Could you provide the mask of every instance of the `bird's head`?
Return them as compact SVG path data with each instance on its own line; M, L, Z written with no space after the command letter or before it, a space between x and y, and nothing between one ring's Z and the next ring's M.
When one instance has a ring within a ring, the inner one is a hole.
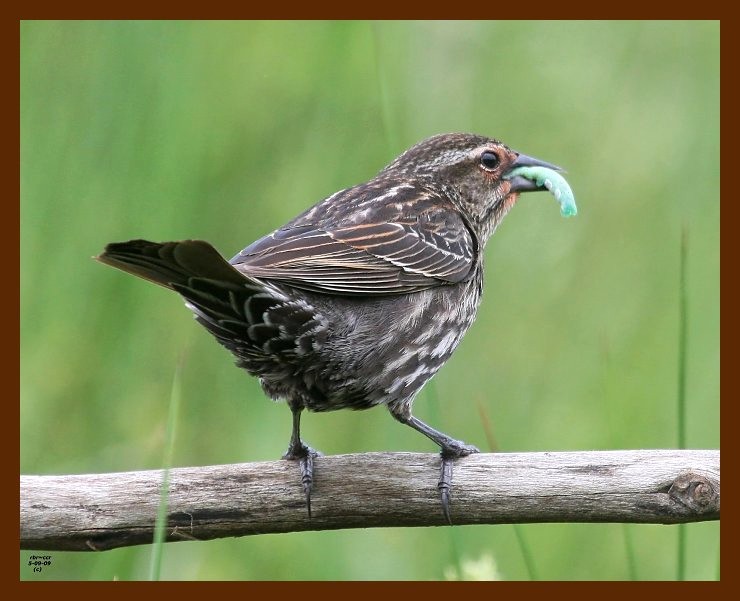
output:
M476 230L481 242L485 242L517 200L520 192L545 190L545 186L520 176L504 179L512 171L520 167L543 167L562 172L562 168L512 150L500 141L482 136L462 133L452 133L433 136L415 145L399 156L381 172L401 176L429 180L431 186L442 186L460 204L460 208Z

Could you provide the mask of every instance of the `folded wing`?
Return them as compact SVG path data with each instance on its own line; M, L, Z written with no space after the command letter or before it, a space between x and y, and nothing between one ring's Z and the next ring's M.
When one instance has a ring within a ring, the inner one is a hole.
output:
M236 269L253 277L280 281L297 288L323 293L342 295L374 295L403 294L465 280L474 265L474 242L468 228L449 201L436 203L426 195L415 216L408 208L410 204L400 205L395 213L386 206L372 213L365 209L361 220L346 219L334 228L325 224L307 224L284 227L250 245L230 261Z

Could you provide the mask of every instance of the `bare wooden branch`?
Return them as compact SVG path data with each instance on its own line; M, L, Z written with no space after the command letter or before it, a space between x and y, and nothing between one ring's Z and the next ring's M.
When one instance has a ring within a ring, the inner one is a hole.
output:
M281 461L177 469L170 470L167 541L198 540L266 533L369 527L445 525L437 491L440 463L438 455L411 453L370 453L316 458L311 520L308 516L296 463ZM674 523L720 519L720 481L719 450L641 450L629 451L477 454L454 461L451 514L455 525L538 522L607 522ZM163 470L118 473L52 476L21 476L21 548L44 550L102 550L151 542L163 478Z

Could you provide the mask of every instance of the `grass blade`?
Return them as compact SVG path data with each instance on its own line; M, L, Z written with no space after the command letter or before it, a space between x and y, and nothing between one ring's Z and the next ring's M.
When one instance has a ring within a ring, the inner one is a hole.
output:
M393 118L393 112L391 108L391 101L387 78L381 57L381 40L380 23L376 21L371 23L372 31L372 36L376 70L376 74L384 128L389 151L389 157L393 156L397 153L400 146L398 133L398 129L395 125Z
M163 478L160 493L160 501L155 526L151 559L149 579L153 581L160 581L165 534L167 525L168 505L169 479L173 458L175 436L181 398L181 370L182 360L180 360L176 368L172 385L164 444L163 469Z
M686 361L687 339L687 293L686 260L688 241L688 232L685 224L682 229L680 248L679 283L679 328L678 351L677 419L678 435L678 449L686 449ZM686 524L678 524L677 574L677 580L682 581L686 579Z
M538 579L535 563L530 549L524 535L523 526L519 524L513 524L514 531L517 541L527 572L529 579L534 581ZM479 414L489 449L490 452L498 452L498 445L496 441L490 419L484 405L479 401L477 404Z

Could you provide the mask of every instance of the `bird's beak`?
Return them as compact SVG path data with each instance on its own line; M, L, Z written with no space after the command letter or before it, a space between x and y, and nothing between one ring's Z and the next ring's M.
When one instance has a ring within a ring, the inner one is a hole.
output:
M565 171L560 167L532 157L517 152L517 159L512 165L510 171L520 167L542 167L561 172ZM509 180L511 184L511 192L523 192L545 190L545 186L538 186L536 182L525 178L520 175L516 175Z

